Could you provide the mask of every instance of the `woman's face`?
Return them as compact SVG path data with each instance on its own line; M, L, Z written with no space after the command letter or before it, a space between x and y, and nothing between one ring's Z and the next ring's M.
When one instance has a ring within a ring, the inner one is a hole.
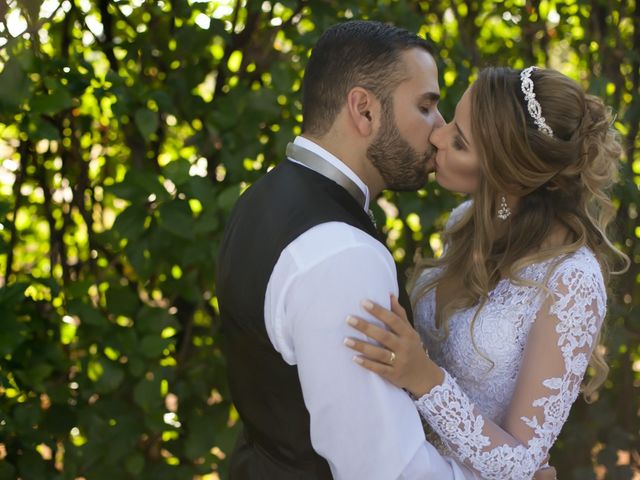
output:
M481 171L476 147L471 132L471 99L470 88L468 88L457 105L454 118L451 122L440 128L434 130L430 138L431 143L438 149L435 162L436 181L444 188L451 191L462 193L474 193L478 188L481 175Z

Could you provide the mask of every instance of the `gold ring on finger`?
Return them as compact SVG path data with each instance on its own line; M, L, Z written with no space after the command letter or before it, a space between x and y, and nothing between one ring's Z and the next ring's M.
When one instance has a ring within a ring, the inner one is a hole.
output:
M393 365L396 359L396 355L395 352L391 351L390 353L389 364L392 365Z

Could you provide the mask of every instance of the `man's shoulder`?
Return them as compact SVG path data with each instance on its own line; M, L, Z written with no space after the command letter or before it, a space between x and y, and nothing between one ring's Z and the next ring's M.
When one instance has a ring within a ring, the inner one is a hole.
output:
M320 262L340 256L350 256L358 253L359 257L371 258L371 260L393 266L394 262L389 250L380 241L358 228L343 222L334 221L319 224L304 232L288 245L284 253L293 257L299 268L307 268Z

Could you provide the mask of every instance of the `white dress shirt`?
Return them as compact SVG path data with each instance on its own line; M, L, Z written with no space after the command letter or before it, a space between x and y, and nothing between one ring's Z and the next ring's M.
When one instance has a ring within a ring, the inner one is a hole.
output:
M412 401L405 392L352 362L353 351L344 346L343 339L348 336L363 336L346 324L346 315L355 314L374 321L359 305L361 300L370 299L388 308L390 293L398 294L395 262L385 246L359 229L341 222L331 222L318 225L303 233L283 250L269 280L265 300L265 318L268 335L274 347L288 364L297 366L305 403L310 415L311 442L315 450L326 459L336 480L438 480L475 478L471 472L451 459L440 455L430 443L426 442L420 418ZM330 162L355 182L366 193L365 209L369 203L369 193L365 184L343 163L320 146L302 137L296 137L295 143L311 150Z

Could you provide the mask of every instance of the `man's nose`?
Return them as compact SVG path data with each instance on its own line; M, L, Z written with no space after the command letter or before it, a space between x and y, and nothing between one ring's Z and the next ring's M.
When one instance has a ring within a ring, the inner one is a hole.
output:
M439 110L438 108L437 110L437 114L436 121L434 125L435 128L439 128L445 125L446 123L442 115Z
M430 143L439 149L443 147L442 142L442 138L443 128L446 124L440 115L440 121L435 123L429 138Z

